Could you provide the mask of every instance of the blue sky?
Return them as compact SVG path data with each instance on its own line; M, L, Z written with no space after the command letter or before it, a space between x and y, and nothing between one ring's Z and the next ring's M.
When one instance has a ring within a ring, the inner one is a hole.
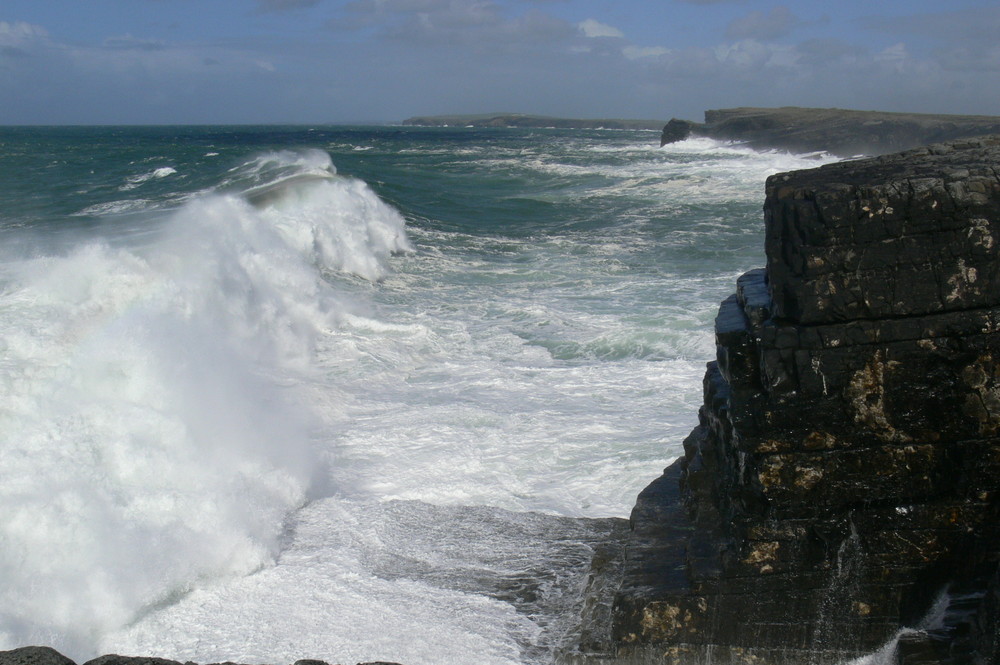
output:
M770 2L765 0L151 0L4 0L0 7L0 124L257 123L394 122L412 115L512 111L571 117L685 118L700 120L705 109L739 106L813 106L922 112L1000 115L1000 1L955 0L945 3L920 0Z

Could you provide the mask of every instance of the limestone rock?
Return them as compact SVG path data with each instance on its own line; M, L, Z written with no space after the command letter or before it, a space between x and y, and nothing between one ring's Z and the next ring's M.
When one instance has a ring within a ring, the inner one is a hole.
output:
M995 662L1000 599L1000 273L1000 136L991 136L770 177L765 204L767 268L740 277L736 293L722 303L716 320L717 358L707 366L699 425L684 443L685 455L639 496L613 616L612 642L619 662L645 662L642 658L711 658L714 663L832 663L875 650L904 626L915 627L933 607L942 608L938 628L908 633L898 647L900 663Z

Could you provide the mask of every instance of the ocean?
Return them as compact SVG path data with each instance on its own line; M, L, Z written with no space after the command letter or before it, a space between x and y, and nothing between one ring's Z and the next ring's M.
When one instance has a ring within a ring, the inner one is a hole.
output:
M484 665L546 664L571 642L593 548L628 515L637 493L681 453L681 441L696 423L705 363L715 357L712 320L740 274L763 263L763 182L769 174L832 162L831 156L761 152L699 138L659 148L657 132L535 129L241 126L237 127L0 127L0 649L47 643L80 662L101 653L150 654L181 660L289 663L297 659Z

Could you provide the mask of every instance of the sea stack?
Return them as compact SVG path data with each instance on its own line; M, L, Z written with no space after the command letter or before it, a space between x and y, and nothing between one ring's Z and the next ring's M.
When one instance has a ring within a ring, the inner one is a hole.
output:
M894 656L902 663L995 663L998 659L1000 519L1000 136L989 136L769 177L765 186L766 267L743 275L716 318L717 358L708 365L699 425L684 442L684 455L640 495L632 515L622 584L613 601L611 628L615 662L831 663L873 651L936 611L938 622L926 630L905 632Z

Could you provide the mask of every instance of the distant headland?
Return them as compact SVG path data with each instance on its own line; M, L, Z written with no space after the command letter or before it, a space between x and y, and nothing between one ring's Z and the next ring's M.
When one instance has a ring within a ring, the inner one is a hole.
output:
M479 128L494 127L580 129L599 129L662 130L663 120L611 119L575 119L516 113L492 113L475 115L450 115L416 116L403 120L402 125L433 127L475 127Z
M660 146L694 136L740 142L757 149L778 149L800 152L824 151L840 156L881 155L935 143L979 136L1000 132L1000 116L986 116L904 113L797 107L765 108L741 107L706 111L704 123L672 118L663 129Z
M739 142L755 149L774 149L804 152L824 151L843 157L881 155L939 142L1000 133L1000 116L905 113L824 108L783 107L775 108L740 107L705 111L703 123L673 117L665 126L662 120L644 119L584 119L504 112L482 114L414 116L401 122L406 126L440 127L661 130L661 146L693 137Z

